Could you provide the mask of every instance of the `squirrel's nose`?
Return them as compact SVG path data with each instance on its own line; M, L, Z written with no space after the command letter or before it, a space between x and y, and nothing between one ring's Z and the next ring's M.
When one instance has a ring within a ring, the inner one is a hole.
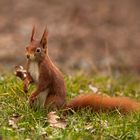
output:
M30 57L30 55L28 54L26 56L28 60Z

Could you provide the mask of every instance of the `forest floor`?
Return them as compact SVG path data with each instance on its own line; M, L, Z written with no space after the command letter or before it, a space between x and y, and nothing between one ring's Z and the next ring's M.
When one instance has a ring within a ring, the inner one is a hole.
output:
M30 86L29 93L27 94L23 92L22 87L22 81L14 76L10 74L6 74L0 76L0 135L1 139L6 140L6 139L11 140L15 139L20 140L42 140L46 139L61 140L78 140L76 139L85 140L98 139L102 140L106 140L119 139L119 140L126 139L136 140L140 139L140 112L136 113L131 113L128 115L123 115L117 110L113 112L109 113L95 113L88 109L83 110L76 112L73 111L73 114L69 114L65 116L62 115L63 110L59 111L56 111L56 115L60 117L66 124L58 127L52 126L49 122L47 115L50 111L39 108L35 111L36 110L31 109L28 103L28 98L31 92L34 88L34 85ZM104 96L126 96L132 98L136 100L140 100L140 81L136 77L132 76L118 75L120 76L103 76L95 75L90 78L82 74L78 74L77 76L73 77L69 76L65 76L65 80L67 89L67 101L74 97L80 94L85 93L96 91Z

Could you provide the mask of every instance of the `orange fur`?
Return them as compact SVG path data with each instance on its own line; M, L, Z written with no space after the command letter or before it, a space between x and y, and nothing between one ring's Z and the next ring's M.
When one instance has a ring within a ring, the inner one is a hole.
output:
M59 70L53 63L49 57L48 55L47 38L48 34L47 29L45 29L41 39L42 40L38 41L34 39L35 33L35 27L33 27L30 42L28 46L26 47L27 65L27 76L24 80L24 91L26 92L30 83L33 82L36 84L36 90L32 92L29 98L29 102L31 106L34 105L35 100L36 102L38 101L40 106L46 107L49 106L53 106L58 108L63 106L65 104L65 100L66 94L65 85L63 76Z
M93 94L88 94L90 95L85 95L79 96L75 98L68 103L66 107L69 108L76 110L80 108L90 107L91 108L95 111L102 111L104 112L113 110L118 109L122 112L124 113L131 112L139 111L140 109L140 103L137 102L131 99L124 97L117 97L101 96Z
M26 49L27 61L28 61L27 66L27 77L23 78L24 82L24 91L28 91L28 87L31 82L35 82L36 86L36 90L33 92L29 98L30 104L32 105L37 98L40 100L41 104L45 107L51 106L59 108L64 106L64 104L66 108L71 108L75 110L79 109L80 108L90 107L91 108L95 111L109 111L113 110L118 109L123 113L127 113L133 111L139 111L140 109L140 103L137 102L128 98L122 97L108 97L91 94L87 95L79 96L75 98L67 104L65 102L66 92L65 88L65 84L63 76L59 70L53 63L49 57L48 54L47 39L48 33L46 28L41 39L41 41L37 41L34 39L35 31L35 26L32 31L31 39L30 43Z

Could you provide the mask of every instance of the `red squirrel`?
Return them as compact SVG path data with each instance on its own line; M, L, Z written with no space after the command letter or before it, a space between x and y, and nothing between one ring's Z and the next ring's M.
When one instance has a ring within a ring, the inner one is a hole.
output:
M65 100L66 98L66 91L65 84L63 76L59 70L54 64L51 60L48 54L48 48L47 43L48 33L47 28L45 29L42 37L40 41L35 40L34 38L36 30L35 27L33 27L31 36L30 43L26 48L27 66L27 71L26 76L27 77L23 78L24 84L24 91L27 92L28 90L28 85L33 81L36 85L36 91L32 92L29 98L29 101L30 105L31 105L38 100L39 105L45 107L50 107L63 108L68 109L68 108L76 110L82 108L90 107L94 111L103 111L107 112L107 111L119 109L122 113L134 112L140 110L140 103L131 99L124 97L108 97L97 95L93 93L80 96L77 97L73 99L68 103L67 104Z

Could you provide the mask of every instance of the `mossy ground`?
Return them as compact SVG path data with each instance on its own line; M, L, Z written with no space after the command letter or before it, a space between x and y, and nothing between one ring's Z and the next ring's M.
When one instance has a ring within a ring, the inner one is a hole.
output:
M66 121L67 125L65 129L55 128L50 126L47 120L47 111L42 109L38 109L35 111L29 107L28 102L28 97L35 86L31 86L28 94L24 93L22 89L22 81L10 74L4 74L6 75L1 75L0 80L0 134L3 139L16 139L23 140L27 139L40 140L44 139L69 140L88 140L99 139L104 140L129 139L133 140L140 139L140 113L133 113L125 116L116 111L109 114L103 113L98 114L87 109L86 110L82 110L78 112L74 112L64 117ZM89 77L80 74L73 77L69 76L65 76L65 78L67 89L67 100L69 100L75 96L77 96L81 92L85 93L91 92L89 85L97 88L103 94L107 94L113 96L127 96L136 100L140 100L140 81L135 77L126 75L112 76L102 76L96 75ZM19 127L15 128L9 126L9 121L13 114L18 114L20 117L16 124ZM62 117L61 111L57 111L58 115Z

